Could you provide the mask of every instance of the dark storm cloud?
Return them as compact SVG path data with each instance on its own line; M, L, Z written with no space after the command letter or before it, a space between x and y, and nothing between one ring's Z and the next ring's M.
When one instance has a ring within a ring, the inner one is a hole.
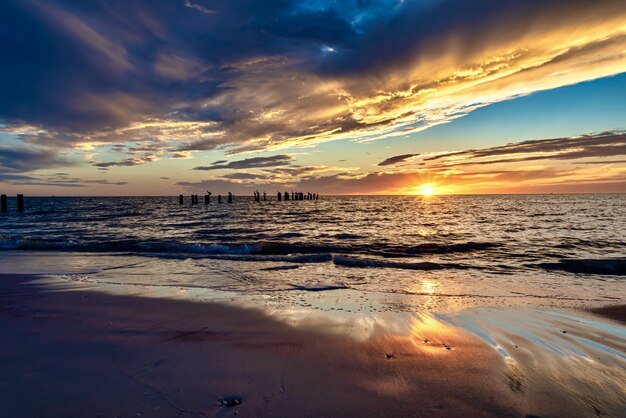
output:
M246 169L251 168L272 167L286 165L290 164L293 159L293 156L283 154L269 157L257 157L240 160L222 164L213 163L213 165L207 166L200 166L193 168L196 170L206 171L220 169Z
M420 154L404 154L402 155L394 156L386 159L378 164L378 166L382 166L393 165L407 160L419 155Z
M441 154L435 156L424 158L424 161L431 161L440 160L447 166L480 165L529 161L550 160L570 160L597 157L613 157L626 154L626 132L604 132L597 134L591 134L574 137L557 138L527 141L501 146ZM504 156L506 158L492 158Z

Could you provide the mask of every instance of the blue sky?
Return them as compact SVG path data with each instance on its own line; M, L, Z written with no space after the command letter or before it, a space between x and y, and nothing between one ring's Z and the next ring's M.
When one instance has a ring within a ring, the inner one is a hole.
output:
M621 1L563 1L361 0L330 1L270 0L125 1L9 0L0 5L0 47L5 63L0 69L0 188L10 193L93 195L174 194L208 190L246 194L257 188L271 190L315 189L322 193L418 193L426 184L440 193L626 192L624 125L626 113L626 5ZM509 149L502 145L520 143Z

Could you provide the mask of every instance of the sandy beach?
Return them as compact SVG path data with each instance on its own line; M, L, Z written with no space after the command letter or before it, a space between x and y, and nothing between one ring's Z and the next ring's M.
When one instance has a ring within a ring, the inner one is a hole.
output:
M0 418L184 418L188 417L383 418L626 418L626 0L221 0L0 0L0 328Z
M529 343L521 334L510 336L512 356L502 356L496 348L466 330L431 316L414 316L408 323L408 329L378 326L364 339L343 334L336 323L319 319L292 325L260 310L229 305L108 294L98 291L46 285L37 275L0 275L0 324L4 337L0 349L0 417L89 417L258 416L620 416L624 410L626 376L623 338L611 334L614 328L624 331L623 325L609 320L604 334L584 335L584 327L554 330L558 338L592 338L615 350L590 350L597 358L586 357L596 374L580 369L567 371L574 357L550 355L548 336L543 347ZM497 319L497 310L486 316ZM555 343L555 347L566 348L566 343Z

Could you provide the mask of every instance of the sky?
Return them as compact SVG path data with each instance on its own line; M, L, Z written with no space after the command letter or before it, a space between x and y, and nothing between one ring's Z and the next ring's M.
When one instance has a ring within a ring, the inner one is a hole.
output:
M270 193L295 190L325 194L385 194L562 193L626 192L626 2L614 0L473 0L149 0L6 0L0 3L0 192L33 195L164 195L218 193L252 194L256 189Z

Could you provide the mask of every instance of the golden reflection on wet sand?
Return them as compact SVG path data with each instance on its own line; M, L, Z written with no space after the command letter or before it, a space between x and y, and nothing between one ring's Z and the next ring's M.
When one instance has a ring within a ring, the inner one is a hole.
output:
M6 376L35 376L29 387L41 387L41 394L33 406L64 410L64 402L81 395L86 380L106 375L112 367L162 393L180 410L219 411L210 400L228 393L244 393L245 401L239 409L242 413L292 416L315 411L321 415L362 416L366 414L422 414L430 416L620 416L626 404L626 329L623 325L568 311L515 308L482 308L430 311L414 306L413 312L324 313L311 308L261 310L223 304L109 294L92 285L78 292L74 282L43 282L32 277L3 279L0 295L8 314L1 318L10 343L2 347L8 369L0 384L15 410L31 407L12 394L20 386ZM45 370L52 363L77 379L63 387L50 389L49 382L55 377L35 370ZM75 407L89 408L116 413L109 405L88 397ZM437 284L424 281L417 284L425 295L438 291ZM110 388L97 386L103 400L112 399ZM17 360L16 355L38 360L30 365ZM110 364L102 352L115 353L115 364ZM169 416L165 409L152 416ZM179 288L171 291L183 299Z

